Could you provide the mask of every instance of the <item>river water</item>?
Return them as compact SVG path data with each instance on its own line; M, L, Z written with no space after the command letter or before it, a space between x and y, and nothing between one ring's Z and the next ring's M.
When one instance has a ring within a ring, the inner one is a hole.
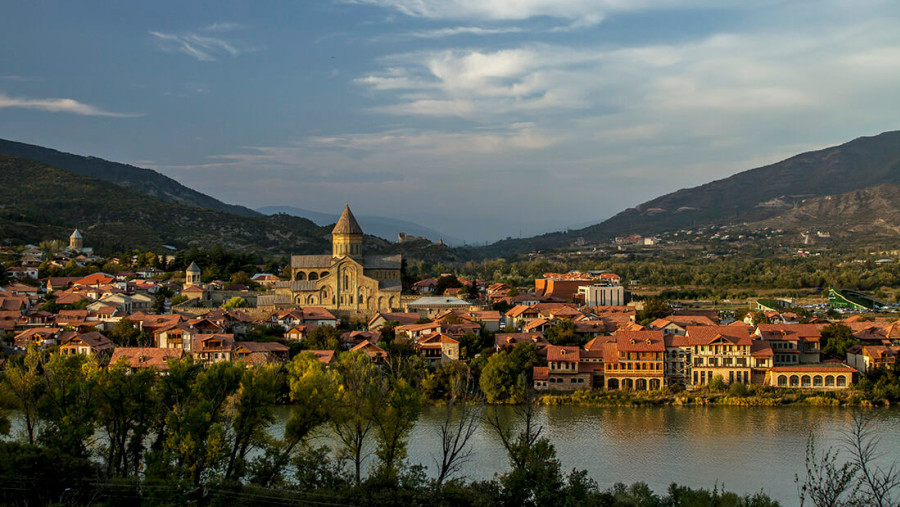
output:
M821 448L840 445L850 426L852 413L850 409L809 407L661 407L641 408L619 407L551 407L540 408L539 419L543 432L555 446L564 470L583 469L604 489L618 482L645 482L658 493L664 493L670 483L710 489L716 485L743 494L763 491L788 506L799 503L793 475L804 473L804 461L808 435L814 432ZM505 451L498 438L487 425L482 425L472 440L474 453L465 470L467 479L488 479L509 469ZM419 420L410 437L409 462L429 466L429 474L435 470L433 458L439 447L439 427L445 414L443 408L429 408ZM900 459L900 409L870 409L873 416L872 429L878 434L885 458Z
M619 481L627 484L644 481L657 493L664 493L670 483L710 489L717 485L741 494L763 491L786 506L799 504L794 474L804 474L804 462L808 435L816 435L819 448L840 447L851 425L852 409L815 407L578 407L550 406L537 409L542 432L555 446L564 471L583 468L604 489ZM509 471L509 463L499 438L487 425L481 424L471 441L473 453L463 471L467 480L487 479ZM444 407L428 407L410 434L408 462L424 465L431 476L435 473L434 459L440 448L439 427L447 413ZM866 411L872 418L871 428L880 440L881 463L900 458L900 408L879 408ZM277 407L275 424L270 430L274 436L282 436L289 407ZM337 448L337 442L326 428L313 437L312 444ZM24 429L21 417L13 417L13 435L21 435ZM510 407L502 407L502 412L512 424L517 424Z

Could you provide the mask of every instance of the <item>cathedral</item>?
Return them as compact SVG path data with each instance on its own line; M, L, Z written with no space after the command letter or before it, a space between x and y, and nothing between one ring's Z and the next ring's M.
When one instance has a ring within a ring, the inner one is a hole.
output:
M259 306L270 304L277 305L315 306L356 315L395 310L401 308L401 255L385 256L363 255L363 232L347 204L332 232L332 255L294 255L291 259L291 281L276 282L273 295L259 297Z

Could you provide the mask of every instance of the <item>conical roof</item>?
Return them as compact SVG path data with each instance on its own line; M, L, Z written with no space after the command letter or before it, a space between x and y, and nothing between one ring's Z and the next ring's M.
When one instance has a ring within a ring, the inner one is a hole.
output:
M347 204L341 216L333 229L332 234L363 234L362 230L352 213L349 207L349 204Z
M70 238L81 239L82 237L82 236L79 230L78 231L77 227L71 235Z
M192 262L188 267L186 271L189 272L197 272L197 273L201 272L201 270L198 265L194 262L192 260Z

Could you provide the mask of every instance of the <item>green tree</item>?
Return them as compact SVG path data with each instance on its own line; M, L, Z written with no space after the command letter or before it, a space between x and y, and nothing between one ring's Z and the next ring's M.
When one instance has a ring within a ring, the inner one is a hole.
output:
M146 443L154 418L156 373L151 369L143 369L132 374L124 360L96 371L97 424L104 430L106 437L106 453L107 475L124 477L139 474Z
M149 333L142 333L139 328L139 324L123 318L117 322L109 332L107 332L107 337L117 345L126 347L141 346L148 346L152 339Z
M576 324L570 319L562 319L560 322L551 327L547 331L547 338L550 343L554 345L578 345L580 341L578 336L576 333Z
M361 351L341 353L337 365L341 388L338 392L330 420L332 429L343 446L342 453L354 463L354 480L358 486L361 481L361 466L366 457L365 450L371 432L375 425L375 414L383 402L380 396L382 379L381 372L367 355Z
M40 421L40 416L38 412L38 405L41 395L43 385L40 376L40 371L42 359L42 352L37 345L30 345L21 360L11 359L7 362L7 366L3 376L3 383L5 388L15 402L16 406L21 412L24 420L25 430L28 440L28 444L34 445Z
M254 462L250 479L253 483L268 486L279 481L283 468L295 457L295 453L305 442L312 431L328 422L331 417L339 395L340 386L337 372L329 369L311 353L305 351L295 356L287 366L287 383L291 402L288 420L285 426L283 438L272 442L265 454Z
M250 306L248 302L244 299L238 296L230 298L225 304L224 302L223 308L228 309L245 308Z
M521 401L526 388L526 376L522 370L520 362L509 353L501 351L490 356L481 373L479 383L488 403L517 403Z
M333 326L328 325L324 326L319 326L310 331L307 336L303 341L304 348L307 350L340 350L340 332Z
M175 465L195 487L200 486L208 476L209 471L220 465L226 454L226 413L227 403L231 397L239 388L243 372L240 366L227 362L218 362L210 366L198 374L185 403L175 406L166 421L167 433L165 448L176 457Z
M648 323L654 320L671 315L673 311L667 300L655 297L651 297L644 301L643 307L636 315L636 320L641 323Z
M462 287L462 283L461 283L456 276L446 275L448 276L442 276L438 279L433 292L436 295L442 295L446 289L451 288L458 288Z
M845 360L847 349L858 342L853 336L852 329L844 324L837 323L830 324L822 328L821 332L822 340L822 353L828 356L837 356Z
M243 369L240 385L227 415L228 427L227 445L229 448L224 480L240 480L247 471L247 457L249 453L262 448L268 441L267 429L274 421L272 410L278 399L283 379L277 366L271 365L263 367Z
M95 396L96 392L93 371L97 365L88 357L81 354L71 355L53 354L44 365L41 380L43 384L43 392L38 404L39 414L44 423L37 441L48 447L74 457L87 458L90 453L90 446L93 439L96 410Z
M377 447L375 454L379 462L376 472L382 477L393 481L397 480L407 456L407 442L409 434L422 411L422 405L421 394L404 379L387 378L382 380L382 392L380 397L383 401L373 413L376 432Z

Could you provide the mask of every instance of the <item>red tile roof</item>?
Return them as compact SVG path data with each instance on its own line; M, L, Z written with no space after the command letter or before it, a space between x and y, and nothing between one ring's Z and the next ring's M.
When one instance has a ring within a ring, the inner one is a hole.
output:
M571 346L562 346L548 345L547 350L547 362L563 362L576 363L580 362L580 351L579 347Z
M616 343L618 352L665 352L664 334L660 331L626 331L620 330L615 333Z
M688 326L686 334L691 345L707 345L720 338L737 345L751 346L751 339L747 328L734 326Z

